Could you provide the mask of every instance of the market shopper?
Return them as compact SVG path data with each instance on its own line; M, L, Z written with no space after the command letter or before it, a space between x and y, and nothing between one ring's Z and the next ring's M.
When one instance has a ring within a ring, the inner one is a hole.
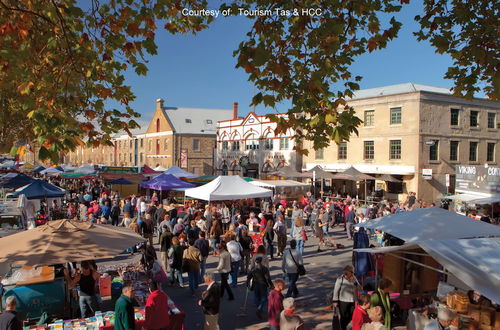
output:
M437 319L432 321L425 326L424 330L439 330L448 329L450 326L454 317L454 314L449 310L445 308L439 308L438 310Z
M243 249L240 243L236 241L236 237L233 233L230 238L230 241L226 243L227 250L231 257L231 272L230 274L232 287L237 287L237 283L238 279L240 264L241 262Z
M382 278L379 283L379 287L377 291L371 296L371 306L379 306L382 308L384 315L384 325L389 329L391 329L391 310L390 299L389 295L392 285L392 281L387 278Z
M114 330L131 330L135 329L135 318L133 304L133 297L134 295L132 286L127 285L122 288L122 295L118 299L115 304L115 315Z
M225 290L228 292L229 300L234 300L234 296L231 288L228 283L228 278L231 271L231 257L227 249L226 243L222 241L220 249L219 262L216 271L220 273L221 279L221 287L220 294L223 298Z
M297 252L296 247L297 244L295 240L290 240L290 248L285 250L282 261L282 271L287 275L289 282L288 290L286 296L296 298L299 294L296 283L299 277L298 270L298 265L303 265L302 255Z
M179 284L182 289L184 286L182 272L181 270L182 268L183 247L180 245L180 241L178 237L172 237L172 245L168 252L170 276L170 284L173 286L176 281L176 277Z
M198 279L200 268L200 264L202 259L201 255L200 250L194 246L195 240L191 238L188 241L188 248L184 250L183 255L182 263L183 271L187 271L188 275L189 286L191 294L194 295L195 293L195 289L197 289L199 284L199 279Z
M305 231L305 227L303 223L303 219L301 218L297 218L292 222L294 222L294 226L292 232L292 238L296 240L297 242L297 251L302 255L304 251L305 240L307 240L307 235Z
M291 297L283 299L283 310L280 315L280 330L304 330L304 323L301 317L294 313L296 309L295 299Z
M335 308L339 307L340 315L340 321L342 330L346 330L347 326L352 319L354 309L354 305L357 291L356 281L354 277L354 267L350 265L345 267L341 276L336 279L333 292L333 304Z
M275 224L274 224L273 228L277 236L278 248L278 257L283 255L284 250L286 247L286 243L287 239L286 235L287 229L282 215L277 215L276 218L277 219Z
M159 237L160 247L160 258L163 269L164 268L165 272L168 272L169 265L168 258L168 252L170 248L172 245L172 241L173 235L168 227L168 226L165 225L161 228L163 232Z
M166 293L159 288L157 284L153 281L149 283L149 288L150 294L147 299L145 309L145 317L144 328L150 330L165 329L168 327L170 320L170 316L168 312L169 308L168 303L168 297Z
M256 313L258 318L262 319L265 306L267 301L268 295L268 289L273 287L273 285L268 268L262 265L262 257L256 257L256 266L250 273L247 277L247 288L254 292L254 303L257 307Z
M5 299L5 310L0 315L0 330L22 330L23 328L21 321L17 318L17 314L16 310L17 302L16 298L14 296L10 296Z
M86 318L94 315L95 311L97 310L96 283L99 279L100 275L92 265L92 264L87 261L81 261L81 271L77 270L74 278L71 278L68 269L64 269L65 276L69 286L75 286L78 284L80 288L79 305L82 318Z
M207 330L218 330L219 328L218 322L221 293L220 285L214 280L214 274L211 272L207 272L204 276L204 280L207 288L202 294L202 298L197 304L203 308L203 312L205 316L204 329Z
M199 249L201 254L200 271L198 279L200 284L204 281L204 276L206 268L206 263L209 253L209 242L205 237L206 235L204 231L200 231L198 239L195 242L195 247Z
M242 248L241 272L242 273L246 275L248 273L251 257L251 253L253 249L253 243L252 238L248 236L248 232L246 229L242 229L240 233L239 242Z
M280 315L283 309L283 303L284 297L281 292L285 289L285 282L281 279L277 279L273 281L274 288L270 292L268 298L268 322L271 330L279 330L280 326Z

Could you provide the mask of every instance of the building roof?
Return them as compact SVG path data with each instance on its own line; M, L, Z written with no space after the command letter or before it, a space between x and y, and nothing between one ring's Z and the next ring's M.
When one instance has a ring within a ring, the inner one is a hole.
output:
M233 115L233 111L230 109L214 109L192 108L164 107L163 110L166 116L170 122L174 131L181 134L216 134L216 126L218 121L231 119Z
M393 95L406 93L419 92L431 92L435 93L451 95L452 93L450 89L446 88L425 85L410 83L402 83L404 84L399 84L381 87L360 90L355 92L352 99L360 99L376 97L388 95Z

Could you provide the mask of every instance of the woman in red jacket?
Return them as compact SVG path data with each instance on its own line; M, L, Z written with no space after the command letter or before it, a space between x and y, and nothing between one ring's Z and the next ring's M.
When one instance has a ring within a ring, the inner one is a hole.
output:
M372 322L368 315L367 311L370 307L370 295L366 294L361 294L358 300L358 304L355 309L353 313L352 324L352 330L361 330L363 324Z

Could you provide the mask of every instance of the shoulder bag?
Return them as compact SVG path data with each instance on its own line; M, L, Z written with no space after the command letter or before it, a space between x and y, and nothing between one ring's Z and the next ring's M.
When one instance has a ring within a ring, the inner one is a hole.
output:
M297 268L297 271L298 275L303 276L306 274L306 271L304 266L303 265L299 265L295 260L292 253L291 248L289 251L293 261L295 264Z

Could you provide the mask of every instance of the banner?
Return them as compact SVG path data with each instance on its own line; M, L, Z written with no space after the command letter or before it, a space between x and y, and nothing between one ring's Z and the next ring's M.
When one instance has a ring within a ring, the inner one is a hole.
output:
M470 191L488 193L500 193L500 167L488 166L460 165L456 165L456 191L461 192L465 192Z
M187 149L181 149L180 156L180 167L182 168L186 168L187 170L188 164L188 156Z
M106 173L139 173L139 171L137 167L130 167L110 166L102 166L100 171Z

